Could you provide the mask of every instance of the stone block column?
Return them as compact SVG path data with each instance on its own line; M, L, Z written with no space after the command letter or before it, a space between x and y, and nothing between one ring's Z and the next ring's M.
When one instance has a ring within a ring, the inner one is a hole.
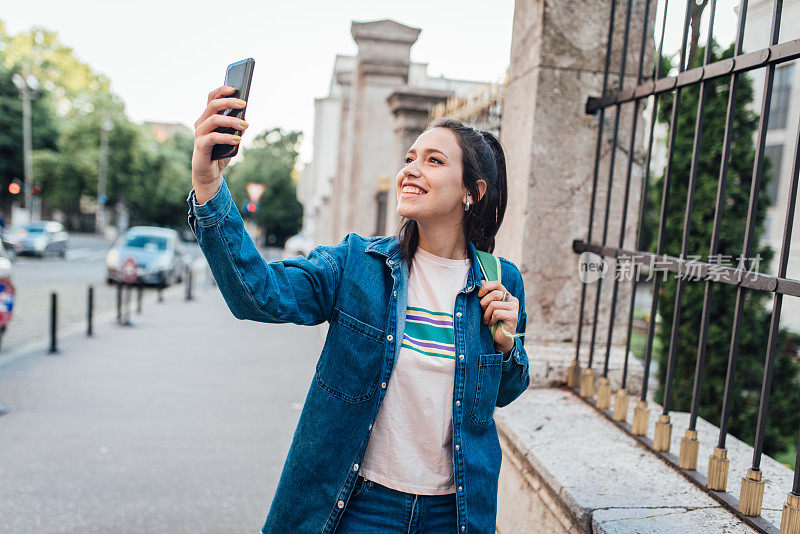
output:
M410 48L416 41L421 30L389 20L370 22L353 22L351 32L358 46L357 66L353 75L348 113L347 135L348 151L345 157L344 181L342 190L345 200L346 217L343 231L353 231L365 236L376 234L377 207L376 196L379 180L382 176L393 175L397 170L397 162L386 160L382 155L392 153L394 149L393 119L386 101L390 94L407 84L410 61Z
M611 4L604 0L517 0L515 4L509 78L504 101L500 140L507 152L509 203L497 241L496 253L512 260L520 267L525 283L528 321L526 343L534 386L552 385L564 381L566 368L574 357L582 282L578 276L578 256L570 247L574 239L586 240L598 128L598 116L584 113L588 96L601 96ZM621 230L625 235L625 248L633 248L640 200L642 133L646 131L643 114L639 119L635 157L625 229L620 227L633 105L622 107L612 190L607 244L617 246ZM600 161L592 241L601 241L615 111L606 111ZM614 260L608 260L611 268L602 285L593 368L603 367L614 273ZM642 35L645 0L634 0L625 81L626 89L635 86ZM612 369L619 368L624 352L628 308L632 281L620 282L613 338ZM617 2L616 24L609 88L617 87L626 2ZM581 349L588 349L597 283L587 286ZM652 57L652 12L645 57ZM644 73L653 69L648 59Z
M407 87L392 93L387 100L388 105L394 120L395 143L396 165L396 173L391 175L388 186L386 213L386 234L395 234L401 219L396 210L398 201L396 193L395 179L397 173L402 167L402 157L428 125L428 112L437 104L444 101L455 93L448 91Z

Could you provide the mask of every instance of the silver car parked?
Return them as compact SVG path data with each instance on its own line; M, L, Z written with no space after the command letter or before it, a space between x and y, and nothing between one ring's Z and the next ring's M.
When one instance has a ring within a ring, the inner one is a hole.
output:
M62 223L55 221L37 221L13 226L6 237L9 245L13 246L16 255L34 255L42 258L49 255L57 255L62 258L66 258L66 252L68 247L69 235Z
M127 230L114 244L106 255L107 283L112 284L123 281L122 268L127 259L132 258L136 265L136 279L134 283L150 286L164 287L183 281L184 266L188 263L186 253L178 234L174 229L149 226L135 226Z

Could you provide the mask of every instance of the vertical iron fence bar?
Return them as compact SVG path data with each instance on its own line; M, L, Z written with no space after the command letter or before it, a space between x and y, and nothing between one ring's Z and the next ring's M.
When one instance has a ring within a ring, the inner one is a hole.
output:
M743 248L742 252L743 264L749 267L748 257L751 249L759 194L760 179L763 168L763 153L765 144L775 65L770 63L767 68L764 83L762 101L753 172ZM727 372L724 393L723 407L718 444L719 449L724 449L725 445L735 370L744 300L744 288L740 285L737 289L737 296L733 332L730 346ZM770 45L776 45L780 24L782 0L776 0L773 12Z
M782 516L782 528L784 523L788 524L792 521L796 521L800 504L800 437L798 442L792 489L787 498L787 502L784 504ZM786 224L785 228L790 227L794 217L795 202L798 190L798 180L800 176L800 124L798 124L797 136L793 168L792 181L787 207ZM784 245L790 242L790 237L784 236ZM790 250L785 245L782 251L781 262L783 262L783 250Z
M666 215L671 179L671 170L674 147L677 134L678 107L680 107L681 87L677 87L673 94L673 98L668 149L661 203L658 237L656 251L656 258L662 254L664 237L666 226ZM646 402L650 363L651 365L652 348L660 282L659 278L656 274L653 279L650 319L648 327L641 398L641 402ZM682 39L678 72L684 72L685 64L688 32L691 15L691 7L693 0L687 0Z
M709 462L708 486L716 490L726 490L729 465L725 444L733 392L733 388L744 304L746 296L744 286L738 285L736 296L736 302L726 375L718 443ZM755 153L743 247L737 276L741 282L743 275L743 267L749 270L750 264L749 259L754 231L761 175L763 168L763 153L765 144L775 64L769 64L766 71ZM760 515L763 498L763 483L760 471L749 469L742 481L738 510L745 515ZM777 44L781 16L782 0L775 0L770 37L771 46Z
M731 76L726 114L726 121L725 125L715 206L715 212L709 254L709 261L716 255L719 244L719 237L725 202L725 189L733 132L735 108L738 88L739 73L734 72ZM689 430L696 431L696 425L699 409L700 391L706 355L708 327L714 286L712 280L706 278L700 333L698 344L698 355L696 363L690 414ZM740 0L736 42L734 49L734 56L739 56L742 52L748 0Z
M779 327L783 294L775 291L773 303L773 311L767 348L767 357L762 385L761 400L759 407L756 437L754 446L753 469L758 470L760 465L771 386L774 360L776 349L777 335ZM798 175L800 171L800 126L799 124L791 184L788 197L784 227L784 231L777 277L786 278L790 250L796 199L798 188Z
M707 91L707 83L705 79L700 83L698 105L696 115L689 180L686 203L680 258L685 260L688 251L694 195L696 185L699 162L699 150L702 136L703 116ZM668 358L667 370L665 378L665 386L662 415L669 415L671 390L674 371L677 333L680 324L681 306L683 287L683 276L677 276L676 294L673 312L673 319ZM711 0L707 43L702 66L708 65L711 59L711 53L716 5L716 0Z
M709 263L716 256L719 245L719 237L725 202L725 188L731 153L731 144L734 133L735 109L738 89L739 73L732 73L726 115L726 121L718 182L715 215L709 254ZM700 390L707 349L707 339L714 285L712 279L706 279L700 335L696 365L688 434L696 439L696 424L699 410ZM708 461L706 485L710 490L726 491L729 460L724 445L715 447ZM734 57L742 53L747 10L748 6L747 0L741 0ZM696 460L693 465L685 460L683 467L696 469Z
M651 113L647 152L642 183L639 214L637 227L635 248L638 248L645 216L647 187L649 180L655 125L657 114L659 95L654 93ZM629 319L627 335L625 360L621 384L621 389L625 390L626 386L628 366L628 355L634 315L636 288L638 280L638 263L634 262L633 283L629 308ZM653 80L654 84L660 77L660 58L662 54L666 27L666 17L669 1L665 0L664 16L662 20L662 27L658 51L654 65Z
M606 244L608 232L608 225L613 184L615 159L618 141L621 104L617 103L615 107L615 115L611 147L609 171L606 194L602 236L601 241L602 245ZM586 373L586 382L582 392L584 396L590 397L594 396L594 381L591 370L598 322L599 308L603 277L601 276L597 281L589 355ZM633 0L628 0L627 3L625 24L621 49L621 57L617 91L622 91L624 84L631 13ZM612 322L614 317L612 304L610 318ZM603 368L607 368L607 358Z
M793 167L792 180L787 205L786 225L790 230L794 216L796 199L798 191L798 181L800 174L800 122L798 126L794 160ZM792 493L800 497L800 442L797 449L798 455L795 466ZM790 243L790 237L784 236L784 243ZM783 263L783 249L780 262ZM790 251L789 247L785 247L788 252ZM776 295L781 295L777 292Z
M676 291L674 303L667 362L667 369L664 381L664 394L661 413L656 424L653 442L654 449L658 451L669 451L671 447L672 425L669 413L671 392L677 348L677 336L680 323L684 273L678 272L676 276ZM694 131L689 180L686 197L681 248L679 257L682 261L687 257L691 227L691 221L698 168L698 153L702 136L703 118L707 88L706 80L700 82ZM696 435L688 431L681 442L681 450L679 460L679 467L691 467L692 458L696 462ZM703 60L703 67L710 62L716 4L716 0L712 0L711 4L706 48ZM676 123L672 128L678 128Z
M589 218L587 236L587 243L591 242L597 182L599 170L599 163L602 144L602 136L605 113L605 108L601 106L598 124L598 133L596 145L594 169L589 214ZM602 97L606 95L608 82L614 23L614 16L616 4L616 0L612 0L611 4L608 36L602 88ZM576 346L576 353L572 368L577 369L579 365L579 357L581 342L583 315L586 291L586 283L581 283L581 298L579 308L579 315ZM568 383L570 378L568 375Z
M639 100L634 99L626 168L626 181L622 209L618 247L623 249L625 234L632 168L633 162L638 121L639 105ZM615 312L619 284L619 280L615 275L612 289L611 314L606 345L606 352L602 376L607 378L609 364ZM646 51L647 37L647 31L649 19L650 0L646 0L645 8L636 85L642 84L644 57ZM627 367L627 361L629 345L629 338L627 338L624 359L624 367ZM617 258L617 267L620 262Z
M773 310L768 338L757 421L757 426L752 465L742 482L739 510L749 515L760 515L763 501L764 484L760 469L760 465L771 390L782 303L782 293L776 292L773 299ZM793 176L792 190L788 200L779 268L779 277L785 277L787 268L794 213L794 203L797 186L797 177ZM767 68L764 88L766 103L766 108L762 107L762 113L769 111L775 68L775 64L771 63ZM782 5L782 0L777 0L773 11L772 46L778 42ZM755 185L756 203L757 199L759 182L763 164L757 161L753 180ZM764 133L757 148L756 157L763 159L763 150L766 142ZM768 125L768 117L763 117L765 131ZM795 159L795 169L798 164ZM747 228L752 233L752 227ZM765 95L769 92L770 98Z

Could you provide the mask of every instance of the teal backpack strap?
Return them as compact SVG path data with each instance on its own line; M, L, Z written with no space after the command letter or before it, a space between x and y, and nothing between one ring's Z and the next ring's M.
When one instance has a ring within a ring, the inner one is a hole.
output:
M487 281L501 281L501 270L499 258L488 252L476 249L476 253L478 258L481 270Z
M499 258L488 252L476 249L479 264L482 272L487 281L497 281L502 283L501 278L501 266ZM525 334L511 334L507 332L502 323L502 321L497 321L492 327L492 337L494 337L497 327L500 326L502 330L507 337L521 337Z

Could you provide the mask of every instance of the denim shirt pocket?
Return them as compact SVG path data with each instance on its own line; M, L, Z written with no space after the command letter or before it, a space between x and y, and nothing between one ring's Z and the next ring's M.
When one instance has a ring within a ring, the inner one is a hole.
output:
M479 355L475 397L470 416L473 423L480 428L486 428L493 420L493 414L499 390L502 372L502 360L503 356L501 352Z
M384 336L381 330L343 311L337 307L333 312L328 333L322 353L316 366L315 378L319 386L330 394L349 403L359 403L370 399L377 389L384 348Z

